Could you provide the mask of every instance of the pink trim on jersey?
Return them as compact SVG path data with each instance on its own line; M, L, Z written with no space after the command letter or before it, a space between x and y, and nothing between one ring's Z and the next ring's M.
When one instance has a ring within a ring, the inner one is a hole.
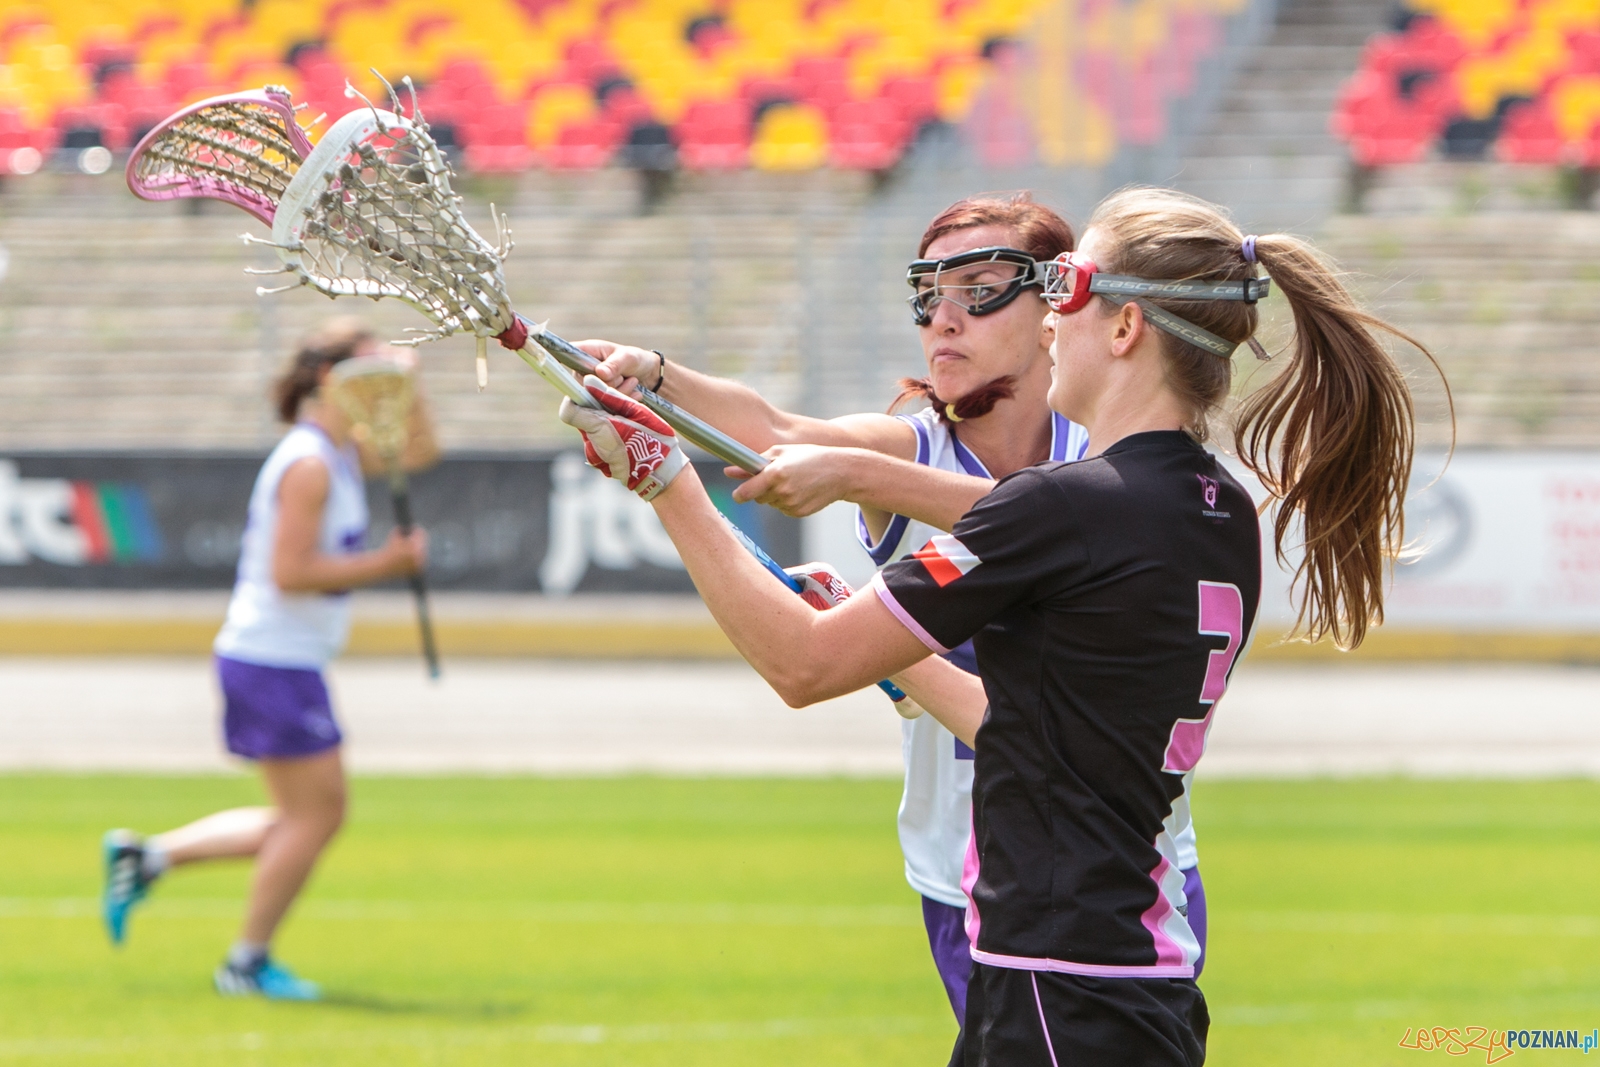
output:
M1058 1061L1053 1048L1053 1041L1049 1033L1048 1026L1038 987L1036 971L1030 977L1047 1049L1052 1067L1059 1067Z
M969 833L961 883L962 890L967 899L965 929L972 949L976 951L981 925L981 919L972 893L979 876L979 857L976 845L975 827L969 806Z
M1194 965L1102 965L1078 963L1047 958L1020 957L988 952L974 947L970 953L974 961L1001 968L1040 972L1063 973L1098 977L1165 978L1193 978Z
M949 653L951 649L944 646L935 639L901 606L887 587L880 571L872 579L867 588L876 594L879 599L895 618L932 651L939 654Z
M1187 966L1191 973L1198 946L1184 918L1174 907L1168 894L1168 883L1175 880L1177 892L1181 893L1184 876L1163 856L1158 864L1149 874L1156 887L1156 900L1148 910L1141 915L1141 922L1151 934L1157 954L1157 965ZM1193 954L1176 938L1175 934L1196 948ZM1176 929L1180 923L1183 929Z

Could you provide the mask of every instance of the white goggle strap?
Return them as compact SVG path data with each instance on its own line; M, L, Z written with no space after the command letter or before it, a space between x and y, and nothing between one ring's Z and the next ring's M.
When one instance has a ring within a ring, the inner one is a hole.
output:
M1237 347L1236 343L1230 342L1179 317L1166 312L1146 300L1137 298L1132 301L1140 306L1146 319L1154 326L1220 358L1229 359Z
M1090 291L1108 296L1166 298L1184 300L1241 301L1254 304L1270 292L1270 278L1257 278L1228 282L1207 282L1172 280L1151 280L1128 276L1101 274L1097 273L1090 278Z
M1220 358L1229 359L1238 346L1180 317L1160 309L1145 298L1162 296L1175 299L1202 300L1237 300L1253 304L1270 291L1270 278L1255 278L1237 282L1156 281L1127 276L1096 274L1090 278L1090 291L1124 303L1131 301L1139 304L1145 316L1154 326ZM1251 348L1259 358L1266 358L1258 342L1251 338Z

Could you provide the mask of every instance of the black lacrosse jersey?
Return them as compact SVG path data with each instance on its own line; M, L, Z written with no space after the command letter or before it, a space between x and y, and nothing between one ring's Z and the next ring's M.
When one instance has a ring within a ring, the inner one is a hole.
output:
M1189 925L1174 836L1188 821L1188 784L1234 662L1247 645L1259 600L1261 565L1258 520L1249 496L1212 456L1183 431L1132 434L1094 459L1029 467L1000 481L948 534L939 534L914 556L883 568L873 585L884 604L931 648L943 652L972 638L990 707L977 735L973 801L974 835L965 878L974 960L997 966L1103 976L1190 977L1201 949Z

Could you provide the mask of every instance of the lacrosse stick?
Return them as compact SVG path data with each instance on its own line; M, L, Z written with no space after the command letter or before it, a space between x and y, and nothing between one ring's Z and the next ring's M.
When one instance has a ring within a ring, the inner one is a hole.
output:
M296 109L286 88L268 86L261 90L212 97L179 111L145 135L131 153L126 172L128 186L136 196L153 201L200 197L219 199L239 207L270 225L281 197L312 145L294 117Z
M305 159L315 150L294 118L295 108L286 89L269 85L265 89L211 98L180 111L143 137L130 156L126 177L131 191L147 200L207 197L230 202L272 226L281 199ZM766 462L759 455L648 390L640 389L641 400L686 439L724 460L756 474ZM529 332L514 345L515 332L500 341L531 363L534 356L521 350L529 339L579 374L590 373L599 361L558 336L519 319L506 310L503 323ZM348 115L323 140L352 144L378 133L385 123L365 121L383 114L370 108ZM480 389L487 383L487 365L483 333L479 333L478 377ZM509 235L501 228L503 247L495 250L497 261L510 251ZM446 176L450 172L435 148L433 166ZM405 296L396 292L361 292L365 295ZM388 113L391 121L410 126L410 121ZM443 191L447 201L454 201L446 180ZM337 163L335 159L321 157L320 163ZM498 287L505 308L502 277ZM422 134L426 137L426 124L418 121Z
M330 371L326 394L351 422L351 434L358 442L369 445L383 463L388 480L396 525L404 536L413 529L406 472L401 467L415 401L414 379L407 369L394 359L374 355L350 358L334 365ZM416 571L409 578L416 605L422 649L430 677L438 679L440 670L423 575Z
M592 368L594 361L566 342L512 311L501 264L512 247L503 217L494 214L498 241L492 246L466 222L450 184L451 170L421 119L405 117L391 89L392 112L369 106L338 119L304 160L275 212L270 243L245 235L248 242L271 244L294 282L270 293L303 285L328 295L399 299L413 306L435 325L406 343L418 344L464 331L477 336L480 387L485 377L487 339L492 338L513 351L558 390L581 406L597 406L561 356ZM652 395L652 408L685 437L720 458L755 474L766 465L761 455ZM762 565L797 593L800 587L740 530L737 535ZM886 680L879 685L899 704L906 696Z

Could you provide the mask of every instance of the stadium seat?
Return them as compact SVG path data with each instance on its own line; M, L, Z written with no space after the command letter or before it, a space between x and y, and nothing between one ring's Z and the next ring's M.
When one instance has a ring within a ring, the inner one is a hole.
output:
M738 169L748 165L751 127L751 108L742 100L700 101L689 106L677 128L679 159L684 166L693 170L715 170Z
M826 116L811 104L782 104L767 109L763 115L750 150L750 160L755 167L765 170L800 170L818 168L826 162L828 154Z
M552 168L577 170L596 169L609 164L625 134L624 128L603 118L592 121L570 125L561 131L555 142L544 151L544 160Z
M1496 150L1497 157L1506 162L1536 164L1558 164L1568 161L1567 143L1547 102L1541 99L1517 104L1509 109L1502 124Z
M322 0L204 0L32 0L0 17L0 108L13 109L36 143L54 142L64 108L75 140L99 139L118 151L165 114L202 97L274 82L288 85L309 113L337 117L357 105L345 93L347 79L368 95L381 91L367 68L414 76L426 117L460 139L467 167L498 170L534 165L577 166L665 155L660 129L669 129L682 165L694 168L835 166L880 169L893 164L929 122L966 124L993 157L1035 158L1038 139L1089 138L1094 142L1051 150L1051 158L1104 158L1114 147L1101 120L1042 132L1036 108L998 137L984 132L972 109L1016 41L1050 6L1050 0L735 0L709 5L688 0ZM1239 0L1097 0L1071 6L1054 44L1075 79L1074 94L1089 99L1126 142L1148 143L1164 135L1168 101L1193 89L1196 68L1221 43L1220 20L1238 11ZM1425 0L1439 13L1401 43L1396 61L1443 70L1453 35L1473 37L1468 0ZM736 104L744 118L689 117L692 106ZM501 108L528 105L520 141ZM1524 57L1512 66L1524 81L1540 66ZM641 151L614 153L624 141Z
M1418 159L1411 143L1419 135L1451 156L1491 155L1509 163L1591 165L1589 148L1600 113L1600 5L1590 0L1409 0L1405 29L1369 41L1360 67L1347 84L1335 114L1334 130L1349 141L1356 162L1377 166Z

